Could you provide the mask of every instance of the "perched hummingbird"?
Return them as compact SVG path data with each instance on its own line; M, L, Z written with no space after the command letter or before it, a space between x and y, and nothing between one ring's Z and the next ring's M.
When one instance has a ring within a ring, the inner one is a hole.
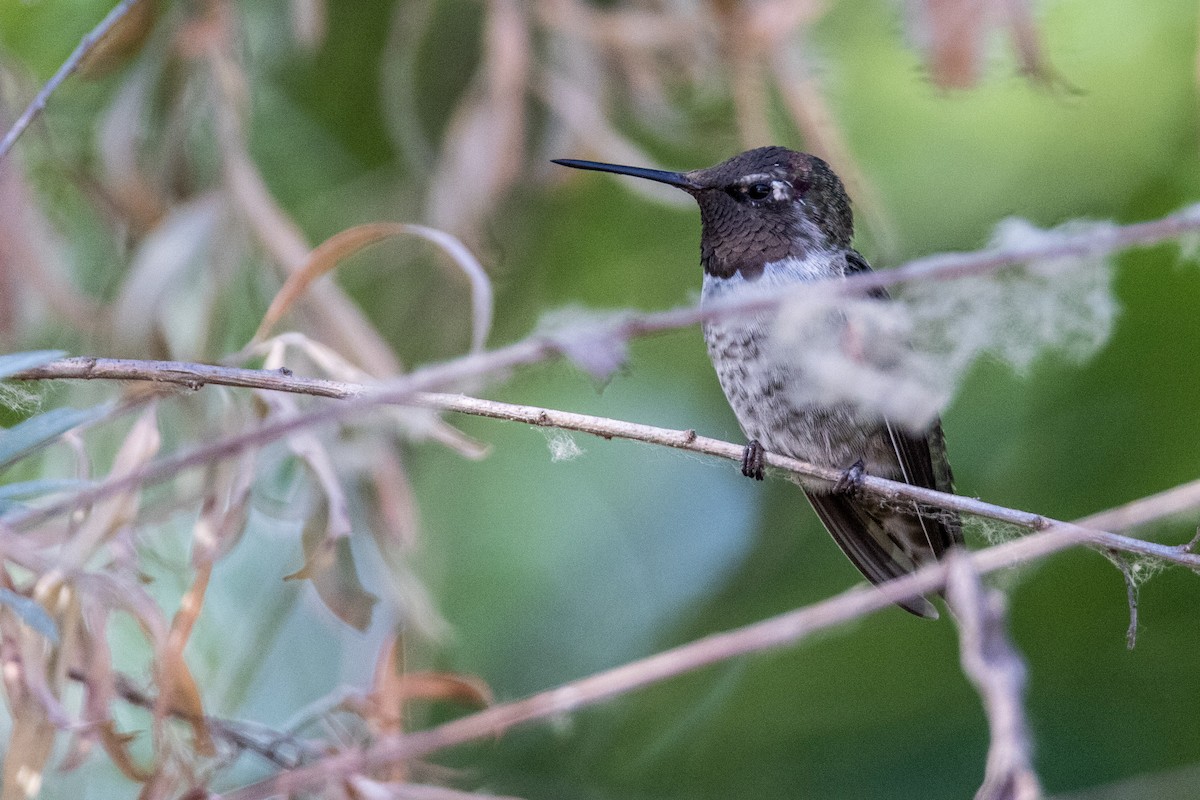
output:
M773 315L721 318L704 324L704 337L721 386L748 441L741 466L744 476L763 479L763 450L843 470L843 479L830 488L805 488L806 495L833 538L858 569L875 584L897 577L935 560L963 538L957 515L922 516L915 504L882 504L854 490L863 472L923 487L952 492L952 479L939 420L917 433L845 404L813 404L796 398L789 388L806 380L802 369L771 343ZM554 161L559 165L644 178L681 188L698 201L701 214L702 305L748 288L785 291L803 282L870 271L869 263L851 245L853 222L849 199L839 178L821 158L780 147L765 147L747 151L712 167L683 173L568 159ZM900 604L915 615L936 618L938 612L926 598ZM873 296L887 299L881 289Z

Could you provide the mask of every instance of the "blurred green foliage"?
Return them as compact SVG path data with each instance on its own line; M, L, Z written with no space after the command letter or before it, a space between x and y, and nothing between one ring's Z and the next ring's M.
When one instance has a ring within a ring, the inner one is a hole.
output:
M552 463L545 431L468 418L454 422L493 448L488 459L473 463L431 443L412 448L407 459L423 521L420 569L452 634L415 648L414 661L481 676L502 700L513 699L682 642L820 600L859 580L791 484L745 482L733 466L647 446L575 437L582 455ZM905 38L897 4L837 2L807 35L819 78L860 168L879 191L899 235L889 253L867 229L859 242L879 268L919 254L982 246L998 220L1014 214L1047 226L1082 217L1130 221L1151 218L1199 197L1195 3L1064 0L1039 6L1038 26L1061 83L1043 86L1017 76L1000 40L979 87L952 93L935 88ZM460 768L463 784L527 798L963 798L981 781L988 736L978 698L961 673L952 621L923 622L894 609L792 649L707 669L554 722L448 753L437 761ZM1068 519L1194 479L1200 469L1200 272L1171 245L1120 256L1115 280L1122 316L1104 351L1082 367L1047 356L1026 376L987 362L976 365L943 418L960 492ZM418 128L436 142L478 63L480 5L462 0L429 3L425 27L404 36L415 55L388 47L403 3L330 3L329 36L315 53L300 53L284 35L284 3L241 4L251 94L250 150L272 191L314 242L355 223L420 216L420 196L410 188L431 166L404 160L392 127L387 73L410 57ZM1126 593L1119 573L1095 553L1071 552L999 579L1010 591L1013 637L1029 665L1029 705L1040 777L1050 793L1067 793L1200 761L1200 695L1191 689L1199 651L1200 582L1178 569L1145 584L1137 649L1125 650ZM690 301L699 287L697 214L652 204L606 176L555 174L531 157L520 185L488 221L481 248L497 289L495 344L521 337L547 311L564 306L661 308ZM218 570L188 656L212 712L279 725L340 685L364 686L380 641L402 605L362 635L336 623L306 589L281 580L300 566L299 517L287 510L287 487L265 490L244 540ZM636 343L629 366L602 389L567 366L522 371L488 396L741 439L694 329ZM465 292L416 244L405 241L357 257L338 277L408 362L450 357L466 347ZM71 83L56 95L43 122L23 140L47 214L66 230L80 286L102 298L119 270L118 251L65 177L90 167L90 131L122 77ZM29 81L45 80L109 3L78 0L0 3L0 58ZM740 149L725 101L696 97L670 139L639 130L645 146L680 168L707 166ZM186 525L144 541L165 606L187 586ZM88 768L49 781L46 796L95 796L130 785ZM266 301L254 290L225 299L228 325L250 331ZM28 332L22 346L64 345L95 356L94 343L46 327ZM1197 523L1191 516L1152 531L1161 541L1186 542ZM362 577L371 589L374 551L357 541ZM780 123L779 143L803 149L799 134ZM141 646L135 634L117 631L117 645ZM248 763L237 780L262 772Z

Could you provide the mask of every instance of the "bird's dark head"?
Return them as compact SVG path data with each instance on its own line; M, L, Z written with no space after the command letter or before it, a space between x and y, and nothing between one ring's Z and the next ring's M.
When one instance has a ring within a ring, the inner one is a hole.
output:
M701 247L702 264L708 274L726 278L739 272L748 279L759 277L765 264L789 257L803 258L812 251L849 249L853 231L852 213L843 185L827 163L817 157L780 147L764 147L744 152L712 167L680 173L585 161L557 160L562 165L635 176L673 185L691 194L700 206L703 228Z

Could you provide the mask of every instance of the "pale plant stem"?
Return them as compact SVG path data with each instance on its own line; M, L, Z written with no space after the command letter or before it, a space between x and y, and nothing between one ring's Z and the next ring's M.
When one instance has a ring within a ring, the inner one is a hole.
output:
M171 384L193 389L209 384L282 391L361 402L376 400L379 389L364 384L300 377L279 371L252 370L202 364L88 357L57 360L11 376L19 380L86 379L130 380ZM618 438L665 446L736 461L741 459L744 446L698 435L694 430L675 430L615 419L452 394L415 391L389 398L390 404L410 405L590 434L607 439ZM869 475L863 477L861 489L890 501L905 500L1003 522L1037 532L1058 523L1041 515ZM89 497L69 506L74 507L109 494L92 495L112 483L119 483L111 492L121 491L139 483L166 479L176 472L275 438L276 428L286 425L289 432L323 420L318 410L194 451L157 460L140 473L84 491ZM1107 519L1119 523L1105 526L1124 529L1181 513L1200 505L1200 480L1080 520L1079 531L1098 530ZM766 464L810 480L837 481L842 471L774 454L765 454ZM1179 559L1178 548L1105 533L1117 540L1091 544L1173 560ZM29 526L68 509L63 505L10 516L6 522L13 528ZM130 482L140 474L143 480Z

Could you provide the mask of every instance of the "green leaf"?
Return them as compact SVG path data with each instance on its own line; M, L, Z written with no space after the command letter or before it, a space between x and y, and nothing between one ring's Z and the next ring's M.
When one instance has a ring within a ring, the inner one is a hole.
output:
M0 355L0 380L22 371L33 368L65 356L67 352L56 350L42 350L40 351L30 351L4 355Z
M53 644L57 644L59 639L57 627L53 620L39 604L29 598L6 588L0 588L0 605L10 608L24 623L38 632Z
M9 429L0 432L0 469L4 469L54 440L62 434L78 426L99 418L110 410L110 404L102 404L94 407L84 409L66 408L55 409L28 419Z

